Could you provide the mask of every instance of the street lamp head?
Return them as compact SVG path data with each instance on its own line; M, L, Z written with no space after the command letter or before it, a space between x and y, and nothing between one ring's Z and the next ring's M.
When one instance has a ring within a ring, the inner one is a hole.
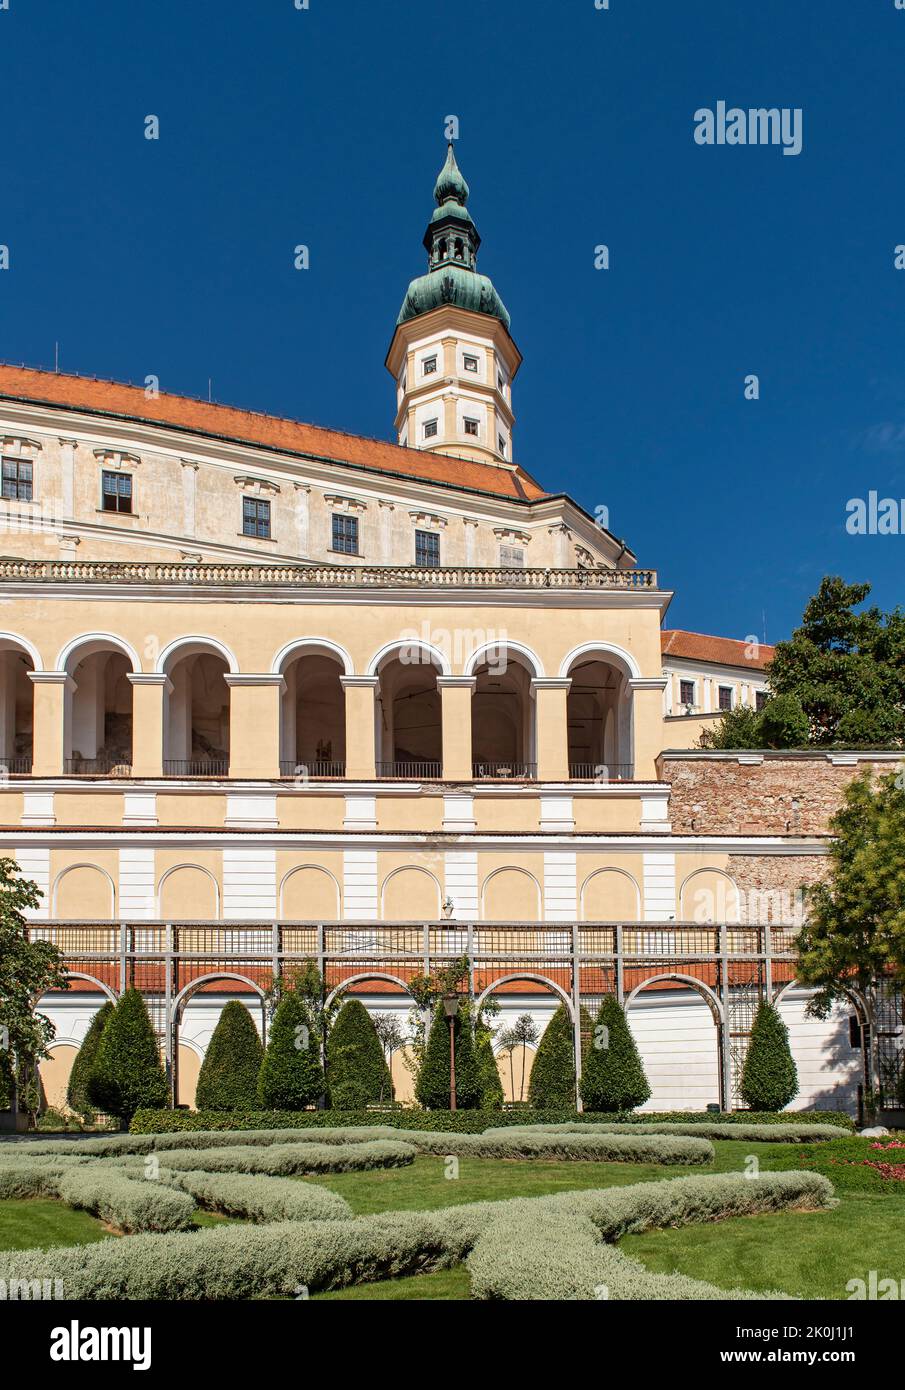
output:
M457 1016L459 1008L459 995L455 993L444 994L442 998L445 1013L447 1018L453 1019Z

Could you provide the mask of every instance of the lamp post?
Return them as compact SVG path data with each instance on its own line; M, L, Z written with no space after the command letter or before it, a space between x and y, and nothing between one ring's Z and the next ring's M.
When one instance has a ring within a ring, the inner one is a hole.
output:
M455 1022L459 1008L459 996L455 993L448 993L443 995L443 1002L445 1013L449 1023L450 1037L450 1110L455 1112L456 1108L455 1046Z

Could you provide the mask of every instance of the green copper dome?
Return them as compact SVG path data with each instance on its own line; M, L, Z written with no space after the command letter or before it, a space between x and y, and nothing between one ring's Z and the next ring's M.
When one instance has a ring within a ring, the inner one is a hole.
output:
M434 195L437 205L422 241L428 253L428 272L410 283L397 319L397 326L445 303L497 318L509 330L510 316L489 278L476 272L476 258L481 239L466 205L469 194L468 185L457 165L454 149L450 142L445 163L436 181Z

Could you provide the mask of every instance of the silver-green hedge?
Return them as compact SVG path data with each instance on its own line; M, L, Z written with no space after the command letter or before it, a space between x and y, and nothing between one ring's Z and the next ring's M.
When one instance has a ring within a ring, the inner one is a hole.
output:
M294 1143L259 1148L252 1145L199 1150L185 1149L171 1150L166 1153L166 1167L182 1171L197 1170L216 1172L260 1173L276 1176L311 1173L335 1173L404 1166L413 1162L416 1151L414 1146L393 1141L376 1141L372 1143L330 1144Z
M38 1158L16 1164L8 1163L0 1166L0 1199L44 1197L61 1200L71 1207L86 1210L120 1230L162 1232L186 1229L191 1225L194 1203L188 1195L110 1166L97 1163L70 1162L65 1157L57 1160Z
M674 1122L657 1122L632 1124L567 1122L495 1128L485 1130L482 1137L486 1139L519 1135L588 1134L592 1135L613 1134L630 1134L698 1136L711 1140L734 1140L746 1142L812 1142L837 1140L846 1133L836 1125L790 1123L764 1124L690 1122L686 1124Z
M326 1221L351 1219L353 1215L352 1209L342 1197L326 1188L288 1178L275 1178L253 1174L215 1173L207 1171L179 1171L161 1168L160 1181L189 1194L197 1204L207 1209L257 1222L294 1221Z

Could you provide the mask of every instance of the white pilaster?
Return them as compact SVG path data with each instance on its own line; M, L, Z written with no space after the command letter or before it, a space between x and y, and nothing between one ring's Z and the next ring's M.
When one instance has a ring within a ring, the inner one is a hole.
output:
M363 849L344 849L343 860L343 872L344 878L343 891L344 917L349 920L378 920L377 861L377 850Z
M229 919L273 920L277 914L276 850L259 844L246 846L226 846L223 851L223 917Z

